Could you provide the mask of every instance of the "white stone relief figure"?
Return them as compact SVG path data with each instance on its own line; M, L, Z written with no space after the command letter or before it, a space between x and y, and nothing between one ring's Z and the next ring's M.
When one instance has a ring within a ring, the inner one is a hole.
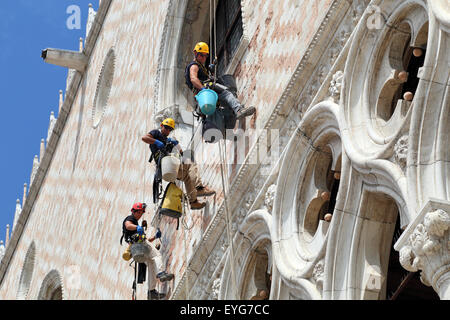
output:
M441 209L435 210L437 211L430 212L426 215L424 220L424 224L429 233L434 236L439 237L443 237L445 233L450 227L450 217L448 213Z
M406 245L401 248L400 253L400 264L407 270L411 272L416 272L421 270L421 281L428 286L432 285L435 290L439 293L441 299L450 299L448 288L450 277L442 268L445 268L449 260L449 238L450 218L449 213L441 209L437 209L426 214L422 223L418 223L408 238ZM440 283L445 282L447 280L443 287Z
M5 254L5 250L6 251L5 247L2 240L1 242L0 240L0 262Z

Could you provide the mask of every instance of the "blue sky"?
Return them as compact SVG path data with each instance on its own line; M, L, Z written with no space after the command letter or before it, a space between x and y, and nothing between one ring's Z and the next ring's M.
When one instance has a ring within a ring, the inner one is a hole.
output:
M41 57L41 51L46 48L58 48L78 51L80 37L84 38L88 13L89 3L93 4L94 10L98 10L98 0L0 0L0 98L1 115L0 136L3 142L0 160L1 179L0 186L0 240L5 240L7 223L12 227L17 198L22 201L24 183L29 183L34 156L39 155L41 139L46 139L51 111L58 112L59 90L65 91L67 72L66 68L45 64ZM66 22L71 16L66 9L72 5L77 5L81 10L81 29L69 29Z

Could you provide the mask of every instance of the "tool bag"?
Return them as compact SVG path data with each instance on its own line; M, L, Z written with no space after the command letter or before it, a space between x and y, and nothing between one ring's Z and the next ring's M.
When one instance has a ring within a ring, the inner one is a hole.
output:
M202 118L202 135L206 143L217 143L221 139L227 139L226 132L227 129L234 129L237 120L233 110L230 105L227 104L227 100L221 97L224 94L233 94L236 98L237 94L236 81L232 75L223 75L217 79L217 84L222 85L222 89L218 89L219 85L215 87L219 95L219 101L215 113ZM229 93L222 92L224 88L227 89Z
M147 259L147 258L150 254L150 250L147 244L142 242L140 243L134 243L132 244L130 249L132 258L138 263L144 263Z
M179 219L182 215L182 201L183 193L181 189L177 187L175 183L170 182L167 186L165 190L164 195L158 210L160 215L164 215L173 218L177 219L177 231L179 228Z
M226 134L226 129L234 129L236 122L236 117L232 109L228 108L218 107L215 113L207 117L202 120L202 135L205 142L210 143L217 143L221 139L227 139Z

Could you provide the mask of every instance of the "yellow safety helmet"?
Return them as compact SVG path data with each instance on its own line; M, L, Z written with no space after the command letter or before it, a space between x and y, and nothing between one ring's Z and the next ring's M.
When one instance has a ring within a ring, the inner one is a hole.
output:
M164 126L168 126L172 128L173 129L175 129L175 121L171 118L165 118L167 119L163 120L162 125Z
M209 54L209 47L207 43L203 42L200 42L196 44L194 50L195 51L199 53L202 53Z

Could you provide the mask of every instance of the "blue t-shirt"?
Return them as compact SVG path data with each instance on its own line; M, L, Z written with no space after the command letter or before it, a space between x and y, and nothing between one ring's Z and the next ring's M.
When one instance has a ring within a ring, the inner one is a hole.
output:
M163 135L159 129L156 129L149 132L149 133L153 138L158 140L162 142L165 145L167 141L167 137ZM158 151L158 149L155 144L150 144L149 146L151 151L153 155Z

